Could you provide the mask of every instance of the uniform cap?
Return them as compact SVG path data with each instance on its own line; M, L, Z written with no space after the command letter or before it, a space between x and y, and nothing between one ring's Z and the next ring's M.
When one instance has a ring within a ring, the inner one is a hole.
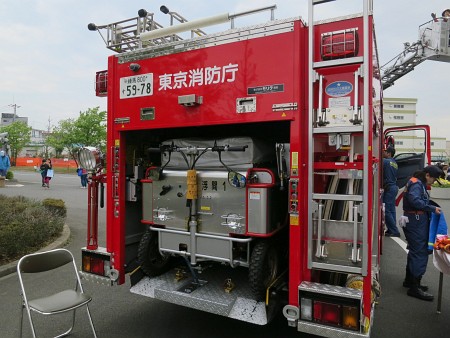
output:
M428 175L434 178L435 178L439 185L440 184L439 179L440 178L443 176L443 171L438 167L434 165L429 165L423 169L424 172L430 174Z
M390 146L388 146L385 150L385 152L389 153L390 155L391 153L392 158L395 154L395 150L394 147Z

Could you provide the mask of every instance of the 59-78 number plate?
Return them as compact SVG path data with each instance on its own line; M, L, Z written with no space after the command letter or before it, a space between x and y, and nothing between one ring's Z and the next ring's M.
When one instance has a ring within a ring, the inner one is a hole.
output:
M153 95L153 73L146 73L148 74L143 74L135 76L126 77L120 78L120 99L134 98L136 97L149 96Z

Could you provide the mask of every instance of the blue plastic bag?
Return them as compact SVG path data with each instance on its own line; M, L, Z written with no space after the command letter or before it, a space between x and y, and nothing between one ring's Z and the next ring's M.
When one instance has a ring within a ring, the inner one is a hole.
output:
M432 213L431 217L429 233L428 249L433 251L433 246L436 240L436 236L439 235L447 235L448 231L448 229L444 214L441 209L441 213L439 214Z

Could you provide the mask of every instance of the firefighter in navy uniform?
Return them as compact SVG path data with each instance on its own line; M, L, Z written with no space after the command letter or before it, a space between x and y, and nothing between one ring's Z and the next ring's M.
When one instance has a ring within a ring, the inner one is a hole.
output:
M396 208L395 203L398 191L397 183L397 176L398 166L396 162L393 157L395 154L395 148L391 145L384 150L383 155L383 187L384 191L383 196L383 201L385 205L385 221L387 229L384 236L393 237L400 237L400 233L396 225Z
M409 250L407 258L406 276L402 286L409 287L407 294L410 296L429 301L433 301L433 295L427 292L428 287L421 285L421 278L425 273L428 261L428 257L429 253L428 248L429 226L431 213L440 214L440 208L430 203L429 195L426 188L440 178L442 174L442 170L436 166L431 165L426 167L421 171L416 171L406 185L403 203L404 216L408 216L408 221L404 230Z

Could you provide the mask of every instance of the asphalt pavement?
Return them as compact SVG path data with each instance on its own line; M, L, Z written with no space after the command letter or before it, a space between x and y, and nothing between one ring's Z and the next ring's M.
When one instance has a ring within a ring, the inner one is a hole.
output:
M288 326L284 317L280 315L266 326L259 326L131 294L128 289L129 285L109 287L84 281L84 289L94 297L90 307L95 326L99 337L108 337L202 338L257 337L268 338L311 337L297 332ZM420 338L433 336L442 337L447 336L450 331L450 280L448 275L444 275L444 283L441 314L436 313L439 274L430 257L427 271L422 283L429 284L430 292L436 296L434 302L427 302L406 296L406 290L402 285L406 262L406 246L403 234L401 238L384 238L380 278L382 289L382 294L375 311L371 337L375 338L396 337ZM87 189L80 189L80 179L75 175L56 175L48 191L40 186L40 177L38 173L16 172L17 182L7 182L6 188L0 188L0 194L10 196L21 195L38 199L49 197L64 199L68 210L66 224L69 229L56 245L63 245L71 251L79 263L81 257L80 248L85 245L87 210ZM17 274L12 269L11 273L0 278L0 338L18 337L21 304ZM53 320L51 325L38 317L38 331L44 336L54 335L57 329L63 329L66 317L62 316L61 320ZM71 337L88 337L92 336L83 311L78 311L75 329ZM102 208L99 213L99 244L104 247L105 233L105 212ZM450 216L450 200L436 200ZM30 337L29 324L24 320L24 337ZM36 288L42 286L45 281L37 279ZM400 216L399 209L396 216Z

